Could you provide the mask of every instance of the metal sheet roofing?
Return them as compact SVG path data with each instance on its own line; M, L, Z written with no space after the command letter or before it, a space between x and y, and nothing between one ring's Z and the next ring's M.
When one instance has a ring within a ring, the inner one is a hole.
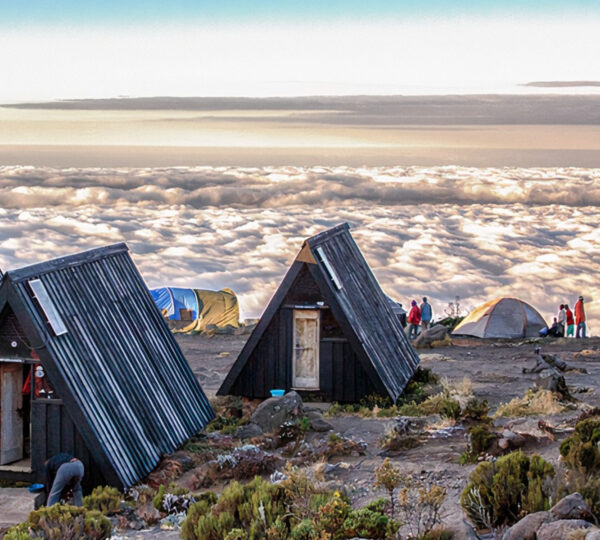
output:
M12 286L23 309L16 316L28 315L40 341L32 344L49 366L49 373L65 404L75 407L87 424L82 433L89 447L103 453L96 461L109 467L123 487L128 487L147 475L158 463L162 455L173 451L214 418L214 412L150 294L129 254L126 244L117 244L5 273L4 286ZM67 332L56 336L33 294L29 282L34 279L42 282L53 307L64 323Z
M323 277L333 283L330 289L359 340L365 352L391 397L395 400L400 396L419 364L419 357L406 336L385 295L350 233L348 224L342 224L308 239L307 242L316 260ZM328 267L334 270L339 286L330 274Z

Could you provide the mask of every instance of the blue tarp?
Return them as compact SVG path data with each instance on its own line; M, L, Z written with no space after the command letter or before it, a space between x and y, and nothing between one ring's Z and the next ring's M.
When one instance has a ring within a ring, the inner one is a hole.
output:
M198 301L194 289L164 287L150 290L155 302L161 311L161 312L166 313L169 319L178 321L181 320L181 309L192 310L192 319L197 319L199 310Z

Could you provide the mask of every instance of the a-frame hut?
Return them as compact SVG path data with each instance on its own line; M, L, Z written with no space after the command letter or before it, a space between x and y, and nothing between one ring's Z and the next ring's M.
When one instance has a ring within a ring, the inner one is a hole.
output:
M268 398L271 389L295 390L327 401L355 402L372 393L387 396L396 401L419 364L419 358L390 307L386 297L349 232L349 225L342 224L306 240L264 313L219 390L218 395L238 395L254 398Z
M126 244L118 244L6 272L0 279L0 398L1 403L0 480L44 481L44 461L58 452L72 453L85 465L84 489L101 483L126 488L143 478L159 463L162 455L173 451L214 417L213 411L131 258Z

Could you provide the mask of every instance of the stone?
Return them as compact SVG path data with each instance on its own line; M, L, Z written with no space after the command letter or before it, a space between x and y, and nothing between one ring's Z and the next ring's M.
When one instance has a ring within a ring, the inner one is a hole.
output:
M460 522L445 528L449 531L453 533L453 538L464 540L479 540L479 536L475 532L473 528L469 523L464 520Z
M160 512L154 507L152 500L148 500L145 504L139 507L135 512L136 518L144 523L149 526L153 525L157 523L161 516Z
M544 524L537 530L536 537L537 540L569 540L569 534L573 531L579 529L585 529L593 527L593 525L587 521L576 519L571 520L559 520Z
M555 520L574 519L580 519L593 521L594 519L591 509L579 493L575 492L565 497L550 509L551 514Z
M27 488L0 488L0 530L13 526L26 520L31 512L35 509L35 501L37 494L30 493Z
M591 531L586 534L585 540L600 540L600 529L599 529L595 527L589 530Z
M449 337L448 330L444 325L438 324L424 331L414 340L413 345L417 348L432 348L436 342L441 342L445 345L452 343Z
M241 426L235 431L234 437L241 439L250 439L255 437L259 437L263 435L263 430L256 424L252 422Z
M285 422L296 418L302 414L303 410L303 405L302 400L297 392L291 391L281 397L271 397L260 403L251 416L251 422L258 425L265 433L269 433L281 427Z
M325 419L323 415L320 411L316 410L310 410L306 411L306 415L309 420L311 424L311 429L316 432L325 432L333 430L333 426L328 422Z
M542 511L529 514L523 518L507 530L502 537L502 540L536 540L536 531L544 524L551 521L552 517L549 512Z

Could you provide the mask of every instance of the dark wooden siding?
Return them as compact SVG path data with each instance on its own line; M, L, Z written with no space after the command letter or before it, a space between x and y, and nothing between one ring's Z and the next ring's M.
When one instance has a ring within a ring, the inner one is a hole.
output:
M275 315L236 381L230 393L234 395L240 395L252 398L263 398L270 397L270 390L275 388L289 390L291 386L292 324L292 309L281 309Z
M4 357L21 357L29 358L31 353L25 338L25 335L13 311L7 304L0 314L0 354ZM16 343L16 347L11 346L13 342Z
M75 425L65 411L64 406L60 400L38 400L32 401L32 437L31 462L36 480L45 483L45 461L52 456L61 452L69 453L81 460L85 468L85 473L83 485L85 492L90 491L93 487L107 483L101 474L88 449L82 439Z
M377 392L347 340L336 338L327 338L320 341L320 385L323 398L328 401L335 401L349 403L359 401L363 396Z

